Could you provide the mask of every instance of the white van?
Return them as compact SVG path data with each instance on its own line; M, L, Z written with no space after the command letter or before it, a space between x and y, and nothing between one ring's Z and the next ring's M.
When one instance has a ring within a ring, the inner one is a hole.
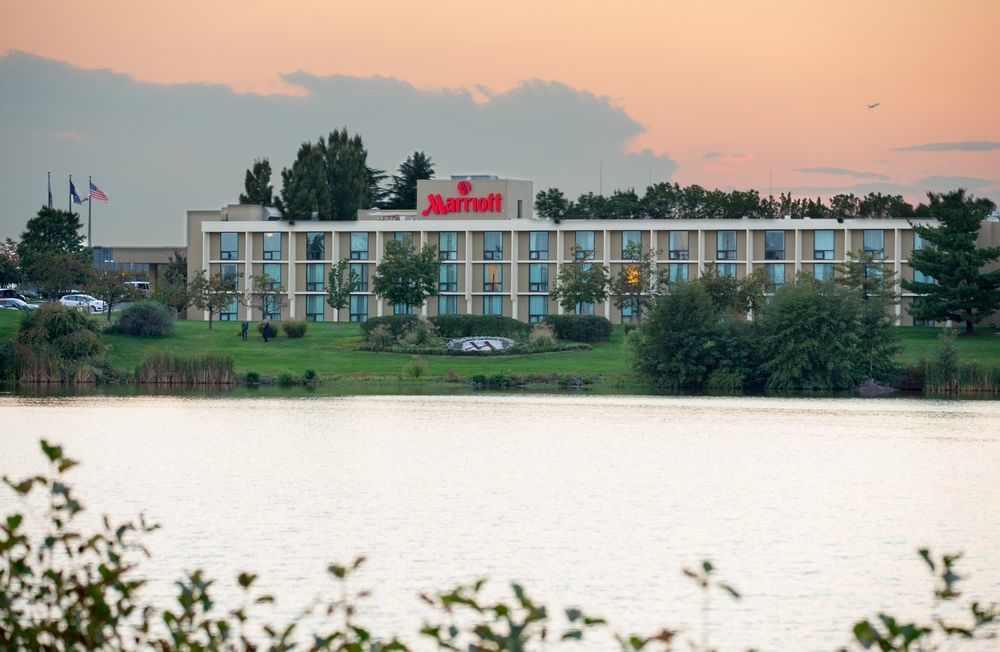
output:
M144 296L148 296L150 291L150 286L149 282L145 281L127 281L126 284L132 286L141 292Z

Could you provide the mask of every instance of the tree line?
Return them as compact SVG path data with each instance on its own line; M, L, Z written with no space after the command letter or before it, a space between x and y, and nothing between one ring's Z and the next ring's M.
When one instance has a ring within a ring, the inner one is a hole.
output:
M244 191L239 197L239 203L273 206L280 210L285 219L308 219L315 214L319 220L355 220L359 209L375 207L394 209L414 208L416 204L416 185L418 180L431 178L434 174L433 160L422 151L415 151L400 164L397 174L390 177L384 171L368 166L368 153L359 134L350 135L345 127L313 142L302 142L291 166L281 169L281 193L276 196L271 182L272 170L268 158L256 159L245 174Z
M608 197L590 192L582 194L574 201L557 188L550 188L537 192L535 200L535 209L540 216L555 219L631 219L644 218L679 219L777 219L789 216L793 219L812 218L901 218L926 217L930 211L927 205L912 206L900 196L872 192L860 197L852 193L834 195L826 202L821 198L793 198L790 192L765 197L755 190L709 190L697 184L682 186L676 183L662 182L648 186L641 198L634 189L616 190Z

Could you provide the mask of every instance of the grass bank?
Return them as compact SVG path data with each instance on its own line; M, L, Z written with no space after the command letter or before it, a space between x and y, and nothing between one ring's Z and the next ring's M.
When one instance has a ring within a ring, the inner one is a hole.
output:
M264 376L277 376L282 373L300 375L307 369L314 369L322 379L342 378L346 381L396 378L411 355L357 351L362 336L358 324L311 323L305 338L290 339L282 335L265 344L255 332L247 342L240 340L238 323L216 323L211 331L205 322L180 320L171 335L160 338L138 338L119 335L104 335L103 340L109 345L112 366L132 371L153 351L189 356L230 356L239 375L252 370ZM502 357L426 356L428 378L440 378L455 374L467 378L477 374L491 374L503 371L518 374L573 374L598 377L605 385L633 382L624 335L619 327L608 342L594 345L592 350ZM996 330L981 329L976 336L956 338L961 361L1000 365L1000 336ZM902 347L897 359L902 364L913 364L933 356L940 329L906 327L898 329ZM0 311L0 342L13 338L19 323L19 314L13 311Z

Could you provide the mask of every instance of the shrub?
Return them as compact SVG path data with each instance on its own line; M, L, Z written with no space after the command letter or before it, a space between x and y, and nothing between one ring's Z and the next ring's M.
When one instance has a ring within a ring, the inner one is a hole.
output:
M433 323L425 318L421 317L409 326L405 335L402 339L408 344L414 346L423 346L428 344L436 335L436 329Z
M539 323L534 326L529 338L529 344L534 347L541 349L554 347L556 343L556 339L554 334L554 330L551 324Z
M315 370L311 369L306 369L304 373L303 378L306 382L312 382L316 380L317 375Z
M427 374L428 366L426 360L420 356L413 356L403 367L403 372L408 378L415 379L419 379Z
M627 336L634 331L638 330L638 324L633 322L627 322L623 324L623 334Z
M256 386L260 384L261 377L259 373L255 371L248 371L245 375L245 383L249 386Z
M614 327L608 319L594 315L550 315L545 318L545 322L552 325L556 336L560 339L581 342L593 342L606 341L611 335Z
M79 330L57 338L53 343L62 357L75 360L92 356L100 353L105 349L99 338L95 333L89 330Z
M279 374L277 380L277 384L282 387L287 387L291 386L295 384L295 380L291 374L286 372Z
M417 321L417 316L413 315L393 315L389 316L370 318L361 323L361 329L366 339L369 339L372 332L383 325L390 334L393 339L403 336L410 326Z
M500 316L472 315L440 315L430 318L441 337L451 339L464 337L483 336L500 336L522 340L528 337L532 329L531 325L509 317Z
M282 323L282 329L289 338L300 338L304 336L308 327L308 322L304 321L291 321Z
M169 309L161 303L154 301L140 301L129 306L123 311L111 331L125 335L134 336L166 336L172 332L174 325L174 318Z
M367 335L367 340L373 349L384 349L392 346L396 340L388 326L384 324L380 324Z
M482 374L477 374L472 377L472 385L477 388L506 389L517 387L525 384L524 380L508 371L506 372L499 372L490 375Z
M70 309L58 303L48 303L43 305L37 310L24 313L19 330L18 341L28 343L37 344L54 341L58 338L80 330L88 330L94 333L98 333L99 327L95 321L85 316L82 312Z
M0 381L16 379L19 373L16 348L13 341L9 340L0 345Z
M281 330L282 324L281 322L270 322L270 327L271 325L269 336L270 339L276 338L279 334ZM256 329L259 334L263 337L263 328L264 322L259 320L256 325Z

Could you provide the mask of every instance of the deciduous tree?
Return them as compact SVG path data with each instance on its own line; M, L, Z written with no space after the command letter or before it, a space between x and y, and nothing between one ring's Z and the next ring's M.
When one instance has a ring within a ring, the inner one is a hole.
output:
M609 280L609 290L615 304L619 309L631 309L632 313L640 323L647 307L652 303L657 289L657 273L655 267L656 252L649 250L644 251L639 243L631 242L623 252L623 258L630 262L624 262L620 271Z
M110 323L113 306L117 304L134 301L141 297L141 293L134 286L127 284L128 277L123 271L107 268L94 269L91 279L86 285L87 291L93 296L104 301L107 305L107 319Z
M197 271L194 277L190 279L188 286L188 295L191 305L197 309L207 311L209 318L207 325L211 331L214 317L219 315L222 309L238 298L237 292L233 286L232 281L221 274L216 274L209 277L203 269Z
M603 264L593 261L578 257L578 247L573 247L573 261L561 265L555 284L551 294L567 312L575 312L577 305L581 303L596 303L604 301L607 297L609 280L608 272Z
M350 271L348 259L342 259L329 270L326 292L327 296L327 302L338 314L339 319L339 311L348 305L351 293L355 292L360 284L360 278L357 272Z
M437 294L437 286L439 267L437 247L430 244L418 250L409 236L402 241L393 239L386 242L383 258L376 268L372 286L375 295L394 304L400 304L412 307L422 306L428 297Z

